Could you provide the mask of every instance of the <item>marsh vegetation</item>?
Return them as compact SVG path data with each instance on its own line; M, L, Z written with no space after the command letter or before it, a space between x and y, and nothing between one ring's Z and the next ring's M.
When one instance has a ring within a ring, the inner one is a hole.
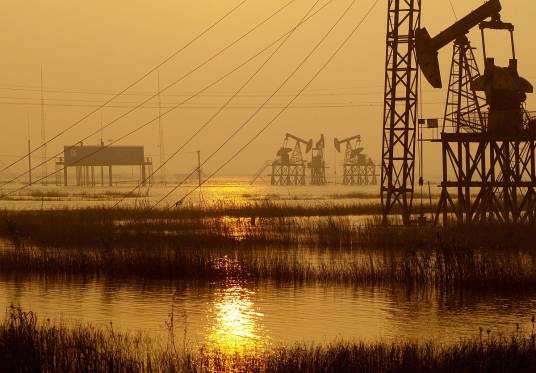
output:
M367 284L399 284L411 286L501 287L510 288L536 286L536 249L532 246L533 228L527 225L509 225L487 224L448 227L418 226L407 228L381 226L376 219L357 220L344 216L312 216L314 208L306 215L300 209L291 211L299 216L276 216L275 208L248 206L244 210L223 206L219 210L189 209L176 211L145 209L113 209L47 210L35 212L4 212L0 224L0 234L12 244L0 252L0 271L5 273L22 272L68 275L91 274L118 277L136 276L169 279L214 279L227 277L229 271L240 271L242 275L254 280Z
M141 334L131 334L115 331L112 325L104 329L82 324L69 327L50 320L40 321L35 313L11 306L0 324L0 364L5 371L90 372L112 371L117 372L291 372L461 372L480 372L533 371L536 363L536 347L534 331L517 331L511 336L491 335L489 331L477 333L475 338L446 346L428 342L421 343L404 341L367 344L356 342L338 342L325 345L303 345L283 346L245 353L227 354L223 351L177 344L174 339L173 318L168 324L168 339L159 343Z

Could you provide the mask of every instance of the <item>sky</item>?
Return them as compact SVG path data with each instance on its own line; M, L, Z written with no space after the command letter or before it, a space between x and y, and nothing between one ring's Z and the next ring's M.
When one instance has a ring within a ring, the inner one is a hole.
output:
M3 1L0 28L0 118L2 129L0 160L4 165L27 151L28 132L34 147L41 141L41 118L40 91L42 70L45 103L44 110L46 137L50 138L71 125L152 69L199 34L243 0L91 0ZM156 93L158 85L162 88L170 86L160 97L164 111L219 79L295 27L316 2L312 0L295 0L274 17L204 66L198 66L289 2L285 0L248 0L226 19L159 69L113 102L112 107L100 110L48 145L46 153L50 157L96 131L85 143L98 144L101 138L108 143L147 123L144 127L117 143L123 145L144 145L148 156L159 162L158 129L158 101L155 97L143 108L110 123ZM326 157L333 170L335 152L332 139L361 135L366 153L379 163L381 155L387 0L380 0L352 38L288 110L284 111L257 139L222 170L223 174L253 174L265 160L273 159L287 132L316 141L323 133L327 140ZM370 8L374 0L358 0L311 56L305 59L350 4L352 0L334 0L313 18L296 30L231 103L231 107L215 117L168 165L168 174L188 172L197 165L195 151L200 150L203 159L208 158L241 124L248 124L206 163L205 173L217 169L262 128L303 88ZM183 106L162 117L165 153L171 155L217 112L219 107L252 76L274 51L273 47ZM529 0L503 0L503 19L516 25L516 45L520 75L536 82L535 53L532 40L536 3ZM452 0L454 12L448 0L423 0L423 24L433 36L453 23L456 15L460 17L482 4L482 0ZM446 92L423 83L423 118L442 118ZM507 65L510 47L506 33L489 37L488 54L497 57L497 64ZM425 144L424 168L428 178L438 178L439 148L434 144ZM452 50L449 45L440 52L443 80L446 86ZM482 63L480 35L474 31L470 35L480 67ZM257 107L280 87L268 108L261 111L248 122ZM13 170L24 170L27 163L21 162ZM528 97L529 108L536 103L533 97ZM328 0L320 0L314 9L318 8Z

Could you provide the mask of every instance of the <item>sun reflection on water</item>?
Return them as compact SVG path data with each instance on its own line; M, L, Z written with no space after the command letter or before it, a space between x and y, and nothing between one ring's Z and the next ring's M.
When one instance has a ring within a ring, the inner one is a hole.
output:
M212 310L209 315L210 320L207 338L209 345L223 353L228 354L249 354L264 349L268 344L268 339L263 330L262 322L263 314L257 310L253 300L255 295L255 291L247 289L243 282L236 280L227 280L224 287L218 289L215 294L215 298Z

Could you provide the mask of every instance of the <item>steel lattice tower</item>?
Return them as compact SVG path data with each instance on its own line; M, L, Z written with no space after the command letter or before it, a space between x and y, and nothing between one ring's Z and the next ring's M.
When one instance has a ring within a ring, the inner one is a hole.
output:
M413 197L415 154L415 145L417 118L418 86L418 70L415 49L415 32L420 25L421 13L421 0L388 0L388 7L386 54L385 94L384 109L382 160L382 183L381 190L384 222L394 208L399 207L405 224L409 224Z

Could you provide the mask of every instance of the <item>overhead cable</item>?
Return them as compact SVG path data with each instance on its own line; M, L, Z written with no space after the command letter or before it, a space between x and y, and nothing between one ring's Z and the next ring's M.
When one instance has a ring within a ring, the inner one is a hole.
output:
M360 21L338 47L330 56L328 59L306 84L302 88L288 103L285 108L281 109L277 115L273 118L245 144L219 167L199 184L192 189L176 202L175 206L182 204L184 200L232 161L254 141L282 115L286 110L300 95L325 69L333 60L362 25L379 2L379 0L375 0L372 5ZM177 185L154 205L155 207L164 200L181 185ZM183 182L191 177L192 173L188 177L183 180ZM202 163L205 164L206 160Z
M254 55L246 60L218 79L214 81L198 91L188 98L178 103L168 110L130 131L124 135L105 145L93 152L90 152L79 160L86 159L135 133L162 117L167 115L200 94L208 90L222 81L274 46L291 32L288 31L259 51ZM305 23L322 11L329 3L329 1L306 18ZM0 185L1 186L7 185L28 173L28 171ZM17 192L27 187L27 184L21 187L6 193L4 195L9 195ZM62 171L65 167L52 171L47 177L51 176ZM54 156L56 157L62 154L62 151ZM38 168L38 165L31 169ZM100 130L95 132L96 135ZM35 182L42 181L40 179Z
M167 63L173 59L182 52L213 29L220 23L227 18L242 6L249 0L242 0L242 1L192 39L183 46L174 52L168 57L123 89L115 94L101 105L94 109L72 124L62 130L58 133L42 143L38 146L30 151L26 156L18 158L17 160L10 163L1 169L0 172L3 172L10 168L35 152L66 133L77 126L85 120L112 102L117 98L133 87Z
M212 61L239 42L276 16L297 0L289 0L288 2L278 9L268 17L259 23L251 29L200 64L170 84L147 99L143 101L130 110L122 114L98 129L81 139L75 142L75 145L83 142L101 132L129 114L140 108L156 97L161 93L166 91L197 71ZM62 154L62 152L60 151L48 159L37 164L29 170L6 183L1 184L0 187L2 187L21 177ZM147 125L160 118L160 115L153 120L145 125ZM106 147L102 147L96 151L96 153L101 151ZM195 97L195 95L184 101L186 102ZM0 170L0 172L5 171L8 167ZM129 132L125 137L128 136L134 132ZM34 151L39 148L32 150Z
M148 178L149 179L168 163L175 155L179 153L216 118L224 111L227 107L253 80L273 58L281 49L291 37L294 33L305 21L320 1L321 0L316 0L303 17L290 31L270 54L267 58L248 78L220 108L180 146L155 170L152 173ZM144 182L143 179L129 194L134 192L141 187ZM114 207L120 204L123 199L120 199L114 206ZM330 3L334 0L329 0L325 5Z
M184 196L176 203L179 204L212 177L233 160L257 138L289 108L292 104L320 74L330 63L372 11L379 0L376 0L365 16L352 32L329 58L325 64L321 67L301 90L288 102L286 106L279 111L277 115L273 118L243 146L218 168L203 181ZM309 57L313 55L320 46L333 31L351 8L355 4L355 0L350 3L343 13L331 27L309 54L296 69L294 73L298 71ZM182 185L188 179L194 174L193 173L185 178L171 190L158 200L154 206L158 205ZM231 138L235 136L238 132L247 122L245 123L226 139L219 148L203 161L203 165L223 147ZM285 85L292 76L289 76L279 88L280 89ZM248 122L253 118L249 117ZM274 94L278 92L276 90Z

